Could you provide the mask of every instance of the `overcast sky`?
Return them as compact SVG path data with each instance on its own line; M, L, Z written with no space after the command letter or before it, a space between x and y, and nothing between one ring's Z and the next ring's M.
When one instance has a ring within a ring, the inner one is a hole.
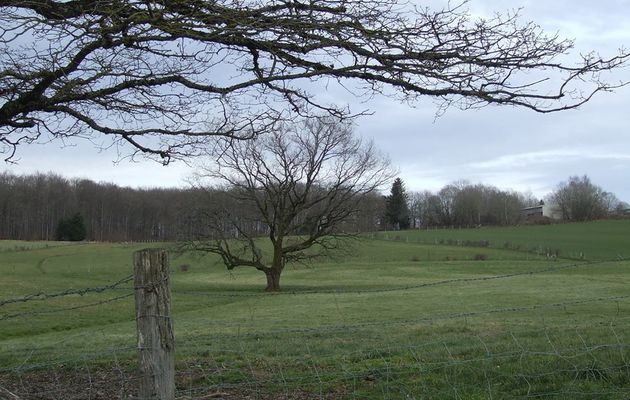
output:
M368 107L374 114L358 121L357 131L363 136L374 139L378 147L389 155L409 190L436 190L453 181L462 179L494 185L500 188L531 192L541 198L571 175L589 175L592 181L630 203L630 86L611 93L601 94L578 110L545 115L515 108L493 107L472 111L448 110L446 114L435 120L436 105L430 100L420 102L413 108L386 98L380 98L357 108ZM81 177L128 186L154 187L185 186L192 169L179 161L165 167L153 162L114 161L119 157L114 149L99 151L91 142L77 141L65 144L57 142L21 146L18 151L18 164L0 164L0 169L19 173L46 172L51 171L67 177ZM583 0L525 1L471 0L469 6L474 15L489 15L494 11L506 11L506 7L522 7L522 18L536 22L550 33L558 32L563 37L575 39L577 51L597 50L604 56L614 56L620 46L630 47L630 0ZM630 67L618 72L614 79L630 80ZM430 4L439 4L444 2L433 0Z

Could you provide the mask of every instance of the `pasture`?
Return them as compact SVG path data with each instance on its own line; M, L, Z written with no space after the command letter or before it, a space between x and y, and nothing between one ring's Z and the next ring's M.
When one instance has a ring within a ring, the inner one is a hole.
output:
M448 241L486 241L494 248L512 249L516 251L535 252L547 250L558 250L562 258L568 258L592 260L606 260L621 256L630 259L630 220L625 220L602 220L583 223L568 223L552 225L529 225L509 227L485 227L469 229L433 229L413 230L398 232L380 232L372 235L377 238L393 240L393 239L430 244L448 243Z
M174 324L175 328L178 398L275 399L422 399L579 398L626 399L630 394L630 262L623 259L630 251L630 224L626 221L607 221L588 224L464 230L388 232L352 242L352 250L312 265L288 267L282 278L282 293L264 294L264 276L255 270L239 269L229 272L212 256L189 255L171 258ZM0 256L0 399L7 392L24 399L92 398L127 398L134 395L136 346L132 281L131 253L147 245L102 243L33 245L10 243ZM559 248L558 257L549 258L535 248ZM489 247L465 246L464 241L488 240Z

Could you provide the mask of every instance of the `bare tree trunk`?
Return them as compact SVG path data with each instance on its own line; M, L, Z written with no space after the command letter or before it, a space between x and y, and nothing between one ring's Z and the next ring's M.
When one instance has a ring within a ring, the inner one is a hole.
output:
M272 263L270 268L264 270L267 278L267 285L265 291L270 292L276 292L280 291L280 278L283 268L283 242L282 238L278 238L274 244L274 249Z
M265 291L270 292L276 292L280 291L280 282L281 270L274 267L270 268L272 269L265 270L267 281L267 285Z

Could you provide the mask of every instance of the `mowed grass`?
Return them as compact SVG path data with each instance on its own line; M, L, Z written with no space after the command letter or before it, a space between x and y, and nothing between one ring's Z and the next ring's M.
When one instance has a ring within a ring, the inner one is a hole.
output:
M251 398L402 398L627 398L630 392L629 307L630 261L592 262L548 258L522 251L366 239L353 242L352 250L309 266L289 266L282 277L283 293L264 294L264 275L244 268L228 272L214 257L193 255L172 258L173 315L177 345L178 389L192 398L222 391ZM75 366L94 365L133 369L135 357L135 323L131 282L108 291L0 305L0 367L6 376L30 370L48 374ZM0 253L0 301L39 292L56 293L72 288L108 286L131 274L131 254L145 245L84 244ZM594 236L604 242L611 237Z

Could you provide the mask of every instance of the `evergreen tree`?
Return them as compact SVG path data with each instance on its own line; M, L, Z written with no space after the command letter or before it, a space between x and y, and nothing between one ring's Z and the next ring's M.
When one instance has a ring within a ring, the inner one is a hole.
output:
M396 178L392 185L390 194L387 198L386 217L386 222L396 230L408 229L410 226L409 210L407 202L407 195L405 191L404 184L400 178Z
M86 229L83 217L81 214L77 213L71 217L60 220L57 228L56 235L56 239L62 241L80 241L85 240L86 236Z

